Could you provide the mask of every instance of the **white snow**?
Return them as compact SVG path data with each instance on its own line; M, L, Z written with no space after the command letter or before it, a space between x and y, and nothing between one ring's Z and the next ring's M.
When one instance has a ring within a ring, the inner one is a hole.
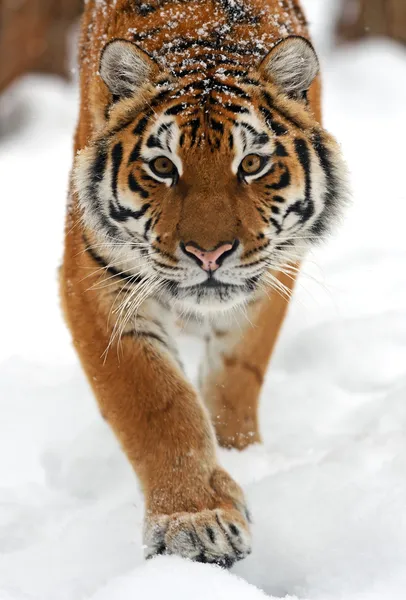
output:
M405 184L406 52L400 47L382 42L367 42L324 57L326 124L340 138L352 172L354 203L341 230L329 244L315 252L307 262L263 391L261 415L264 444L241 453L221 451L221 461L245 488L254 519L254 553L229 573L214 567L189 563L170 556L143 563L141 535L143 502L133 474L110 431L100 417L71 346L58 306L56 269L61 257L66 188L77 105L76 89L54 79L30 77L19 83L5 100L0 157L2 212L1 244L2 290L0 361L0 600L43 600L216 599L254 600L266 597L308 600L398 600L406 598L406 188ZM182 348L191 371L201 348L195 340L183 339ZM8 124L24 115L19 131L13 133Z

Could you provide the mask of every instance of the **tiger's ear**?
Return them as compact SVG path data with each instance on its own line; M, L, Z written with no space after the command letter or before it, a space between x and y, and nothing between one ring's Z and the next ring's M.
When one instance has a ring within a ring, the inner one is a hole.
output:
M266 56L260 64L259 68L260 74L273 83L277 84L286 94L297 97L302 97L309 88L319 71L319 62L315 51L311 43L305 38L298 36L290 36L280 41Z
M124 97L128 97L135 93L137 89L147 82L152 80L160 71L158 64L146 53L135 44L129 41L121 39L116 39L107 43L101 54L99 69L100 76L114 96Z

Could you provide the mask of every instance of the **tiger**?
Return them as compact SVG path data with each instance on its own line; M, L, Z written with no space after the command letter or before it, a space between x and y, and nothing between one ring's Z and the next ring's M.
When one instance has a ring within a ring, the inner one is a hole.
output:
M217 446L242 450L261 441L257 406L267 368L306 252L325 239L342 216L348 197L348 174L339 144L321 125L321 87L318 58L311 42L306 19L298 0L86 0L79 43L80 105L65 231L65 247L60 279L62 305L73 343L104 418L114 432L141 485L145 501L143 540L146 559L165 553L228 568L252 552L251 518L243 490L219 463ZM202 337L204 353L196 386L189 381L178 348L177 335L184 327Z

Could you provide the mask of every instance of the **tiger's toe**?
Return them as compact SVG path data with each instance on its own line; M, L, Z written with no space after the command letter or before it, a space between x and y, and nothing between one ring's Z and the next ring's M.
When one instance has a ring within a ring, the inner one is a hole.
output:
M237 509L217 509L213 510L206 510L196 513L177 513L173 515L156 515L148 518L145 527L144 540L146 548L146 559L161 554L173 554L199 562L205 563L216 564L224 568L231 568L235 562L244 558L251 552L251 537L248 522Z

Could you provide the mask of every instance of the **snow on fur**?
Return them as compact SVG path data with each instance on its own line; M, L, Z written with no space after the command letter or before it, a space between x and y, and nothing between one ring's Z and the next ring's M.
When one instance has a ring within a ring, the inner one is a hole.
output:
M406 553L406 330L405 233L404 141L400 133L406 117L406 54L398 46L372 42L334 54L324 61L326 126L340 139L353 175L354 204L338 236L308 259L263 391L261 415L264 444L243 453L221 451L221 462L244 487L253 513L254 553L230 572L165 556L145 564L141 544L143 501L132 471L107 426L103 423L69 342L58 307L56 270L61 253L66 188L71 159L71 139L77 111L76 90L54 79L29 77L16 86L8 98L8 120L25 115L19 132L3 135L0 151L2 190L2 296L0 358L0 600L47 600L212 599L259 600L265 597L307 600L399 600L404 598ZM201 347L196 340L185 338L181 347L192 376Z

